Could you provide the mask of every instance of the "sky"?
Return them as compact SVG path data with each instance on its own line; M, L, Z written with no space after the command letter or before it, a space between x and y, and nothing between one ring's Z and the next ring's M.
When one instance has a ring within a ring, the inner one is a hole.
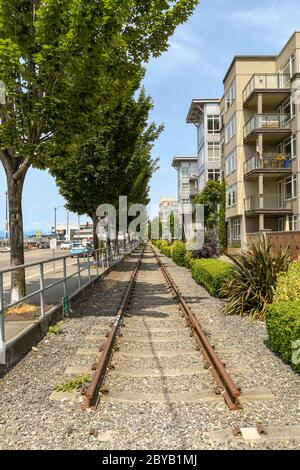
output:
M295 30L300 30L300 15L299 0L253 0L249 2L238 0L200 0L198 7L188 22L178 28L170 41L170 49L157 59L153 59L148 65L144 84L146 91L154 99L154 107L150 118L158 124L164 123L165 130L156 143L153 153L153 158L160 157L160 168L152 178L150 191L151 203L155 206L163 196L177 196L176 172L171 165L173 156L185 156L196 155L197 147L195 126L186 124L186 117L192 98L215 98L223 96L222 81L234 55L253 54L277 54ZM46 172L30 169L25 183L23 205L25 230L49 230L54 223L54 208L66 204L57 189L53 178ZM0 163L0 232L5 228L5 197L6 185L4 172ZM61 207L57 213L57 223L66 223L66 211ZM77 219L75 215L71 215L70 221L75 223ZM88 220L82 216L82 221Z

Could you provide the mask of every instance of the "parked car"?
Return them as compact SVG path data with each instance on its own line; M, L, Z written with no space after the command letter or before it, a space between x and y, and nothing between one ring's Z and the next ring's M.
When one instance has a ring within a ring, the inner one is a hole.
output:
M76 256L82 257L87 257L88 255L92 256L94 251L92 246L88 242L86 246L83 246L82 243L78 242L76 244L76 242L72 244L70 252L70 255L72 258Z
M63 242L62 244L61 242L60 248L63 250L70 250L72 247L72 243L70 242Z

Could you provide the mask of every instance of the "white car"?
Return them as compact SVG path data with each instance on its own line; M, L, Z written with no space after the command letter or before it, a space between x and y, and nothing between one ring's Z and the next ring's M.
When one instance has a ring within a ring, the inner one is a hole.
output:
M70 250L72 245L71 242L65 242L61 244L60 248L63 250Z

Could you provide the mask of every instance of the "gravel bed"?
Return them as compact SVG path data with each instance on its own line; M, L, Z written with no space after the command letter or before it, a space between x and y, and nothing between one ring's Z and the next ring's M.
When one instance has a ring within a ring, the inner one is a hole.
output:
M193 391L213 391L216 385L210 374L196 374L188 376L174 377L166 377L157 375L158 377L137 378L131 377L121 377L111 376L106 383L111 390L118 391L152 393L169 392L175 393L188 392L191 390L191 383Z
M136 256L113 269L105 283L98 284L76 308L73 317L65 320L62 335L49 335L37 345L37 350L29 353L25 358L0 380L0 449L184 449L299 449L299 442L292 438L288 441L247 442L234 438L223 441L216 441L210 433L237 427L253 427L260 423L264 426L273 425L293 425L299 423L299 401L300 377L268 349L265 326L261 324L252 324L247 318L225 317L221 314L222 302L209 296L207 292L193 281L187 269L180 268L167 258L162 257L168 264L171 274L205 326L217 337L212 340L216 345L233 346L237 352L224 355L232 367L249 366L253 371L250 375L242 373L235 376L240 386L265 387L276 395L277 400L245 403L242 411L230 412L222 399L213 403L173 404L116 402L103 398L97 412L81 412L80 407L81 396L75 403L50 401L49 397L57 383L61 383L66 367L88 359L84 356L76 356L76 351L89 343L85 337L96 333L96 325L107 325L127 285L131 271L137 259ZM169 315L175 315L177 310L165 287L162 276L153 283L154 261L147 252L138 278L144 290L144 302L138 302L144 317L126 319L126 324L132 328L142 329L183 327L185 323L180 316L176 322L168 320ZM202 353L164 358L160 357L140 358L122 356L121 350L114 358L115 367L147 369L160 367L187 370L191 367L203 367ZM211 392L213 380L209 374L164 379L164 385L173 391L197 391L199 386ZM112 375L107 379L114 389L146 392L159 386L157 378L138 379ZM155 307L151 302L151 288L155 296ZM159 322L150 320L159 317ZM189 337L187 344L194 341Z

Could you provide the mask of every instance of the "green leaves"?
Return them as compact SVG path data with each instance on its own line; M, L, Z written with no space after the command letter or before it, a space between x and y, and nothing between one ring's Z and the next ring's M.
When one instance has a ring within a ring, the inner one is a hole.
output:
M284 249L274 255L272 245L267 244L264 239L254 244L248 251L244 252L237 258L232 258L234 265L233 275L229 283L224 289L224 293L228 298L228 302L224 308L224 314L244 315L248 315L254 320L264 320L266 307L269 304L273 301L274 291L277 281L277 277L279 273L287 271L290 260Z

